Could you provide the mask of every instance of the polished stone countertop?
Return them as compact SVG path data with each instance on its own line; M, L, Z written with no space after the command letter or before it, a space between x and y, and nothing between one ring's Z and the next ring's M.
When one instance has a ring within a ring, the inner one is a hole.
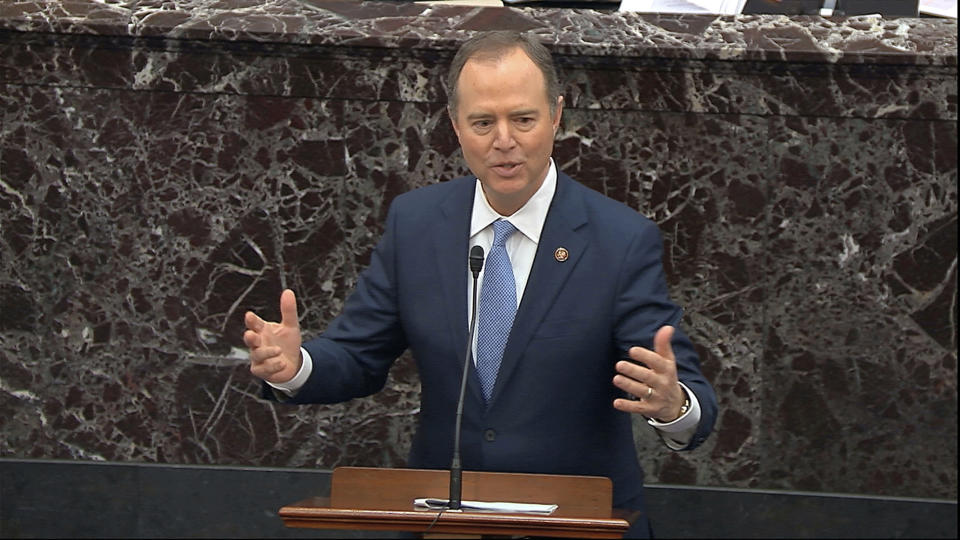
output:
M957 20L929 18L885 18L866 16L833 19L812 16L755 15L721 16L623 13L576 9L475 7L392 2L333 0L125 0L110 1L76 0L17 0L0 4L0 30L136 37L157 37L199 40L264 42L330 46L452 50L473 31L495 29L530 31L543 36L555 53L571 55L682 58L803 62L956 65Z

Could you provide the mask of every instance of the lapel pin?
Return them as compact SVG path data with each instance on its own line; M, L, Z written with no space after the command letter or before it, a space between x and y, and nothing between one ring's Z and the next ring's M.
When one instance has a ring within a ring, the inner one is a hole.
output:
M566 248L562 247L558 247L555 251L554 255L556 260L559 262L565 262L569 257L569 253Z

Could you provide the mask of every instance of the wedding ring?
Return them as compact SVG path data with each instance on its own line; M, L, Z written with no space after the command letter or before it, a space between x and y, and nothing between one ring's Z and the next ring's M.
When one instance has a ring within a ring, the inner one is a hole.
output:
M653 388L648 386L648 390L646 394L645 399L649 399L653 394L654 392Z

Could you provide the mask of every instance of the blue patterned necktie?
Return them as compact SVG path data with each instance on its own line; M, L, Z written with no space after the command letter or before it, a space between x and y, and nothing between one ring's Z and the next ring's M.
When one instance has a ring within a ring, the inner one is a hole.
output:
M489 403L516 311L516 287L512 266L505 247L506 240L517 230L510 222L499 219L493 223L494 233L494 240L487 258L481 290L478 310L477 359L477 368L484 396Z

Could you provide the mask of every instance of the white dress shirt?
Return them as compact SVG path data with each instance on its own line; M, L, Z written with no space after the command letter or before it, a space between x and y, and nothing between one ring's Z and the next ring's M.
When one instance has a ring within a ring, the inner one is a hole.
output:
M517 230L506 242L505 247L513 268L518 306L522 299L533 263L540 237L557 185L557 170L552 158L547 174L541 186L522 208L510 216L502 216L491 207L483 191L481 183L477 180L471 220L469 246L480 245L488 254L492 244L494 235L492 225L497 219L507 219ZM695 395L684 385L680 383L690 400L690 406L687 412L679 418L669 423L662 423L649 418L647 422L659 431L665 444L672 449L682 449L693 436L700 418L700 407ZM301 347L302 365L295 377L286 383L267 383L291 396L304 385L312 370L312 359L307 351ZM465 268L468 274L467 301L467 319L469 322L472 305L473 281L469 268ZM478 287L482 287L483 273L481 269L478 280ZM474 360L476 357L476 337L474 337Z

